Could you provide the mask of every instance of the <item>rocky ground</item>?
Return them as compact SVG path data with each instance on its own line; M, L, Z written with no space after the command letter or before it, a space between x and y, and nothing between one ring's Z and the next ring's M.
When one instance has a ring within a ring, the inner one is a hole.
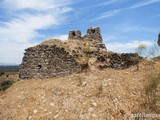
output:
M117 70L111 69L97 70L95 69L91 70L87 70L81 73L77 74L69 75L71 76L43 80L39 79L35 80L21 80L17 82L5 91L0 95L0 120L128 120L133 119L130 114L143 113L159 113L158 109L160 106L158 103L157 111L155 112L143 108L142 104L145 98L143 97L144 93L144 87L148 78L146 77L152 72L156 72L160 70L160 66L159 61L154 61L154 65L152 61L142 61L139 65L139 69L138 71L136 65L124 70ZM146 120L152 119L151 117Z

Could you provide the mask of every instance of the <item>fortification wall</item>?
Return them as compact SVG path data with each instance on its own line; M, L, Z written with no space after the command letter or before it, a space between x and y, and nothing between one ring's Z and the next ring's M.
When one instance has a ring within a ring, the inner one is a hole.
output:
M139 63L140 59L143 59L136 53L124 53L120 54L116 53L112 53L108 55L102 55L98 57L97 58L97 62L102 63L104 63L100 65L97 67L101 69L105 68L109 68L120 69L125 69L130 67Z
M79 65L76 61L73 56L69 55L70 54L66 52L64 48L62 48L55 46L39 45L35 47L31 47L25 50L25 51L22 64L20 66L19 76L21 79L42 78L46 78L62 76L67 75L72 73L77 72L81 70Z
M93 65L99 68L99 69L108 68L120 69L124 69L128 68L133 65L138 64L139 60L138 56L137 54L127 53L120 54L111 52L108 52L105 46L106 45L102 43L102 38L100 32L100 28L98 27L92 27L87 30L87 34L83 37L81 37L81 32L78 30L74 30L69 32L69 34L68 41L53 40L49 40L38 45L37 46L28 48L24 54L23 61L22 59L22 63L20 66L19 76L21 79L42 78L47 78L63 76L71 74L75 72L79 72L83 69L90 67L88 61L92 59ZM159 37L160 39L160 34Z

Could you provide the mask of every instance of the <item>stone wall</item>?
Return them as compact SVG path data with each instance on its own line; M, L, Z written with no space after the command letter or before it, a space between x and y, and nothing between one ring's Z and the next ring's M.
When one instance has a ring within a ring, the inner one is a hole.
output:
M87 33L84 37L84 39L92 40L100 42L102 42L102 37L100 33L100 28L98 27L92 27L88 29L87 32Z
M41 45L39 45L35 47L31 47L25 50L25 51L22 64L20 66L19 77L22 79L41 78L47 78L61 76L67 75L72 73L80 71L80 66L76 61L73 56L69 55L70 54L66 52L64 48L62 48L55 46Z
M125 69L130 67L139 63L139 62L142 58L136 53L124 53L120 54L116 53L112 53L108 55L102 55L98 57L97 58L97 62L99 63L103 63L99 65L98 64L98 68L102 69L104 68L108 68L121 69Z
M102 37L100 32L100 28L98 27L92 27L88 29L87 30L87 34L82 37L81 36L81 31L79 30L75 30L69 31L69 34L68 39L71 40L77 40L75 39L79 40L83 39L96 41L97 42L102 42Z
M81 31L77 30L71 30L73 31L69 31L69 34L68 39L71 40L77 40L75 39L80 40L82 39L81 35Z
M136 54L130 53L126 53L120 54L107 51L107 50L104 43L103 45L102 38L100 32L100 28L98 27L92 27L87 30L87 34L83 37L81 37L81 32L78 30L74 30L69 32L69 36L67 41L64 41L52 39L46 41L34 47L31 47L25 50L24 56L22 62L20 66L19 77L22 79L43 78L47 78L63 76L82 71L82 69L90 67L88 61L91 61L90 58L95 60L92 65L93 65L97 68L101 69L105 68L124 69L129 68L130 66L138 64L139 60L140 57ZM159 38L160 40L160 36L159 34Z

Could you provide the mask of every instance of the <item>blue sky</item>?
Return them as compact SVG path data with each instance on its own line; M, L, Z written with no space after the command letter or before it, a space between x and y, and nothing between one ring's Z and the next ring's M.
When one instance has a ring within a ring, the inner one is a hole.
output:
M119 52L134 52L137 47L141 44L145 44L148 46L152 46L157 40L158 33L160 32L160 0L93 0L40 0L0 0L0 63L16 64L20 64L23 56L24 50L28 47L35 45L43 41L48 38L52 38L67 39L68 31L73 30L81 30L83 35L86 34L87 28L94 26L98 26L101 28L101 32L103 39L103 41L106 45L107 49L112 51Z

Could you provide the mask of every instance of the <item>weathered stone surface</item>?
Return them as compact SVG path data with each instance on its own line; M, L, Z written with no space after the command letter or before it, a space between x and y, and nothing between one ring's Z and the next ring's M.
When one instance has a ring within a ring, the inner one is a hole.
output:
M69 31L69 34L68 39L73 40L79 39L78 40L82 39L81 35L81 31L77 30L71 30L73 31Z
M69 36L68 39L71 40L77 40L75 39L79 40L84 39L88 40L92 40L96 42L100 42L101 44L102 40L102 37L100 32L100 28L98 27L92 27L87 30L87 34L82 37L81 36L81 31L77 30L73 30L69 32Z
M26 51L24 55L22 64L20 66L19 76L21 79L32 78L45 78L61 76L67 75L72 73L80 71L80 66L76 61L73 56L69 55L65 50L66 49L55 46L39 45L35 47L31 47L25 50Z
M97 62L102 63L104 64L99 65L98 68L101 69L108 68L121 69L125 69L130 67L130 66L138 64L138 61L139 63L140 59L143 59L136 53L124 53L120 54L116 53L111 53L113 54L105 55L104 55L97 57Z
M48 42L43 42L40 44L34 47L27 48L25 51L22 63L20 66L19 76L21 79L42 78L47 78L63 76L82 71L89 68L97 68L102 69L106 68L123 69L129 68L129 67L138 63L139 61L139 57L137 54L131 53L126 53L120 54L107 51L105 44L102 43L102 38L100 32L100 28L98 27L92 27L87 30L87 34L83 37L81 37L81 33L79 30L75 31L70 31L69 34L68 40L63 42L64 41L56 40L57 39L51 40L46 41Z
M98 27L92 27L87 30L87 35L84 36L84 39L93 40L95 40L99 42L102 42L102 37L100 33L100 28Z

